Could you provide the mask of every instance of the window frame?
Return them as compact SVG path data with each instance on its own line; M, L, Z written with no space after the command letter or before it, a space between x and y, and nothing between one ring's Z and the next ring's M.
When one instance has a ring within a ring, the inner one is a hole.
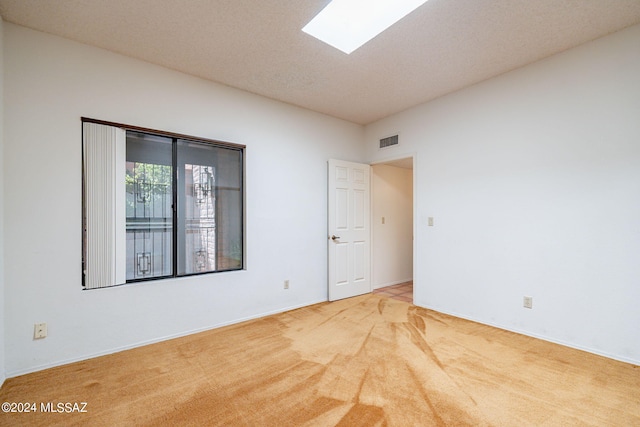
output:
M81 151L82 165L82 282L82 290L99 289L152 281L174 279L211 274L233 272L246 270L246 145L173 132L154 129L85 117L81 117L81 133L85 123L91 123L124 129L125 133L129 131L158 136L172 139L172 195L173 199L172 206L172 221L173 225L172 238L172 274L153 277L129 279L124 282L96 288L86 287L87 239L87 209L85 173L84 148L84 134L82 138ZM240 181L241 189L240 204L241 202L240 217L241 224L240 231L241 253L240 267L220 270L185 273L180 274L177 267L178 252L177 248L178 240L178 229L177 225L179 221L177 203L179 204L177 184L178 167L176 155L179 141L183 141L206 145L214 147L230 149L239 152L241 172Z

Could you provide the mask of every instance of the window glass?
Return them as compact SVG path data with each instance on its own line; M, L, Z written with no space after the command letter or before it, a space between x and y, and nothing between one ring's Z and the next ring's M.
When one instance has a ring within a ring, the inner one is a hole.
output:
M178 238L179 245L178 274L191 274L204 272L237 269L242 267L242 159L240 150L233 150L190 141L179 140L177 148L178 180Z
M172 175L172 139L133 132L127 132L126 147L126 240L127 244L126 267L126 280L168 276L173 273L173 246L172 242L173 226L172 200L173 196Z

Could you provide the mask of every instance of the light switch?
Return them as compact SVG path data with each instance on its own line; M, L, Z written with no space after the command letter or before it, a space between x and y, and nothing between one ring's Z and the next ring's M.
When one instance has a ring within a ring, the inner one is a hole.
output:
M428 217L428 226L434 226L434 218L432 217Z
M381 220L381 223L384 224L385 224L385 217L383 216Z

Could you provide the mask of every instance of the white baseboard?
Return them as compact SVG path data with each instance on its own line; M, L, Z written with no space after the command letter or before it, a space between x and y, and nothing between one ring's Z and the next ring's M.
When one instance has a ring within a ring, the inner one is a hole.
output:
M57 361L32 367L27 369L12 371L6 373L6 378L11 378L51 368L94 358L123 351L173 339L227 326L288 311L328 301L324 300L314 301L302 304L287 307L237 319L179 333L144 341L103 351ZM3 383L5 377L0 377Z
M506 327L502 325L481 320L476 319L468 316L462 315L458 313L445 311L431 307L419 305L414 300L414 304L427 309L440 313L463 319L504 330L522 335L527 336L578 350L626 363L638 366L640 366L640 360L637 360L630 358L605 352L595 349L570 343L546 336L515 328Z

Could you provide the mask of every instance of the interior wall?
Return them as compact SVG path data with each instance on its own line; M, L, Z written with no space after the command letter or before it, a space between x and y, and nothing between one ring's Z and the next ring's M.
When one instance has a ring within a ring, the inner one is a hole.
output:
M382 164L372 166L372 210L373 222L372 269L373 289L406 282L413 279L413 175L412 170Z
M417 230L414 302L424 307L554 341L640 365L640 310L636 309L640 296L640 126L640 26L634 26L377 122L365 128L370 161L380 160L376 144L381 136L401 132L402 142L384 155L399 157L415 152L420 160L415 168ZM533 296L533 309L523 308L523 296ZM434 226L428 226L428 217L434 217Z
M5 23L5 158L4 179L12 185L5 190L5 248L6 326L6 373L11 376L122 349L327 300L327 160L332 157L361 163L364 158L363 127L67 40ZM81 290L81 116L246 145L246 271L221 273L171 280L164 280L90 291ZM32 340L35 322L47 322L49 336L41 340ZM290 289L284 290L284 280L290 280Z
M4 163L4 125L3 121L4 113L4 80L3 29L4 23L2 17L0 17L0 164L3 168L0 172L0 387L6 378L5 371L5 314L6 310L5 303L5 284L4 279L5 275L4 264L4 173L2 172L5 168Z

